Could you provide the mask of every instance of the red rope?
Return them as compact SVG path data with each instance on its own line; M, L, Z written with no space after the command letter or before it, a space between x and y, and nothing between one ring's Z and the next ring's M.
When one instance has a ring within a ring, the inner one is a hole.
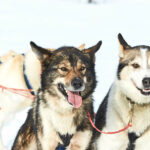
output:
M122 129L118 130L119 131L108 132L102 131L97 128L92 120L89 112L88 113L88 117L90 122L93 127L94 128L99 132L105 134L116 134L122 132L126 130L130 127L132 127L132 126L129 122L127 126Z
M35 96L30 93L32 90L33 89L21 89L9 88L2 85L0 85L0 87L2 90L2 91L6 90L11 92L25 97L33 100L35 99ZM1 109L1 108L0 107L0 109Z

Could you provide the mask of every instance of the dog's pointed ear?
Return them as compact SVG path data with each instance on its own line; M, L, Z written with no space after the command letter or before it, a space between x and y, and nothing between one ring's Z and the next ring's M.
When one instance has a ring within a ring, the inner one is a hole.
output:
M82 50L83 53L87 55L88 54L93 60L94 63L95 61L95 54L100 48L102 44L102 41L99 41L97 44L89 48L85 49Z
M97 44L89 48L83 50L84 53L95 54L99 49L102 44L102 41L99 41Z
M85 46L85 44L83 44L78 47L79 50L83 50Z
M30 43L32 50L36 55L39 60L41 61L50 56L51 56L52 52L52 51L41 47L37 45L33 42L31 41Z
M131 48L131 47L125 40L121 34L120 32L118 35L119 46L120 50L119 54L120 58L124 57L124 51L127 49Z

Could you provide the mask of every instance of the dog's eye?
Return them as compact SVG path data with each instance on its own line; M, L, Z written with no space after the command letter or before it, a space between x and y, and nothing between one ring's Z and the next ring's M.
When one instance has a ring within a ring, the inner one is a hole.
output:
M134 67L135 69L140 67L140 65L136 63L133 63L132 65L133 69Z
M79 71L83 71L87 68L83 66L79 69Z
M66 72L69 70L65 67L61 67L60 70Z

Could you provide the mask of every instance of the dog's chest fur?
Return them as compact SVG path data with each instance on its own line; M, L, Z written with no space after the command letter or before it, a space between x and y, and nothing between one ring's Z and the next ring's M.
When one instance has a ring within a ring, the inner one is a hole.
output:
M74 118L76 114L76 113L73 112L73 108L71 108L69 103L68 103L62 98L58 97L54 97L46 93L47 94L40 92L41 96L39 97L44 98L40 100L39 111L39 115L41 119L41 121L43 128L43 136L45 136L44 134L49 132L50 133L54 132L57 135L58 139L59 142L62 143L60 139L59 141L59 134L62 135L73 135L76 131L77 125L74 124Z
M150 127L150 120L149 116L150 112L150 105L143 106L141 105L134 104L134 107L130 102L125 95L122 94L119 88L119 86L114 85L114 86L110 92L109 96L108 109L108 114L107 112L108 118L108 123L111 115L113 119L111 112L116 113L120 119L125 124L123 125L127 125L127 124L131 118L132 116L132 128L129 128L129 132L134 132L138 135L140 136L142 134ZM131 109L133 106L133 115L131 115Z
M50 124L50 127L54 128L54 129L56 132L64 135L68 133L69 134L74 134L76 130L76 126L75 128L73 121L73 116L74 116L72 112L73 111L71 111L67 113L63 113L63 109L62 112L62 113L50 108L48 105L47 108L42 108L42 107L41 105L40 113L43 124L44 127L46 123Z

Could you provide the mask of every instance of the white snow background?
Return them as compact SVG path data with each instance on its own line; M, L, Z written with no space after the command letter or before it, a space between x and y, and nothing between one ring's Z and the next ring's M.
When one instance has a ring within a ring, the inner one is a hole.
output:
M29 43L31 40L41 46L51 48L57 48L64 45L77 47L83 43L88 47L96 44L100 40L104 41L100 49L96 55L96 70L98 83L94 94L95 104L94 102L95 112L110 86L115 78L118 61L118 42L117 37L118 33L121 33L130 45L150 45L150 0L95 0L95 3L89 4L84 0L0 0L0 55L6 53L10 50L13 50L19 53L23 53L30 49ZM16 134L19 128L25 120L27 111L24 111L17 114L13 121L4 128L2 134L4 142L8 149L10 149Z

